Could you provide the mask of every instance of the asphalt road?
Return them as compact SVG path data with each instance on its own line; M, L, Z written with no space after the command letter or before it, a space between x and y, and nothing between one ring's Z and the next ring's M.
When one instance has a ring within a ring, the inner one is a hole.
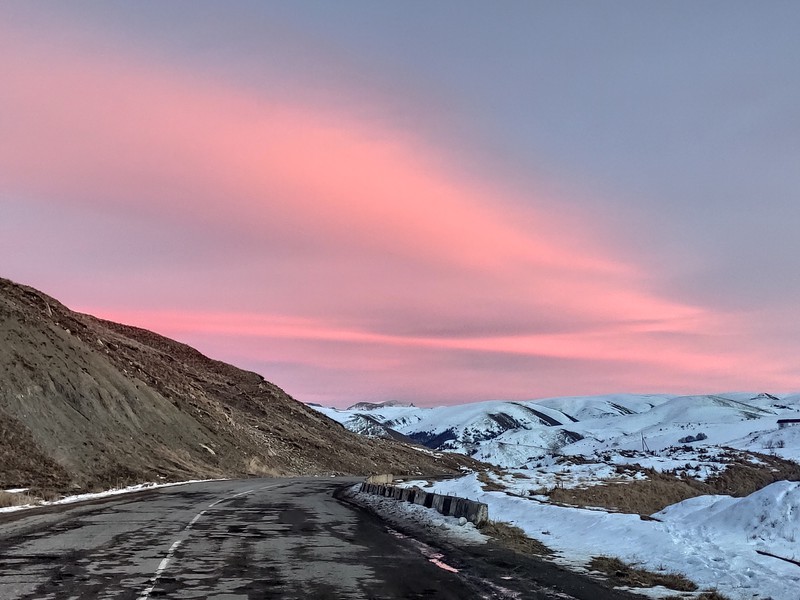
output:
M115 497L90 504L36 510L0 515L0 600L179 599L367 599L572 598L577 596L543 589L536 583L514 582L517 592L504 586L510 578L480 558L454 557L449 566L447 556L437 558L431 546L393 532L372 515L333 498L333 492L344 480L307 478L303 479L260 479L196 483ZM448 567L458 564L458 574ZM519 571L519 565L505 565Z

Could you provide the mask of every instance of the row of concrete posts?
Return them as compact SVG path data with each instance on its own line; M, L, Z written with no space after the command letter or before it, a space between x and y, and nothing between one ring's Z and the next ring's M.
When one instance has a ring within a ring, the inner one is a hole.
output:
M407 488L377 483L363 482L359 491L390 498L400 501L408 502L437 510L441 515L465 518L477 527L483 526L488 520L488 508L486 504L463 498L452 496L447 496L426 492L418 488Z

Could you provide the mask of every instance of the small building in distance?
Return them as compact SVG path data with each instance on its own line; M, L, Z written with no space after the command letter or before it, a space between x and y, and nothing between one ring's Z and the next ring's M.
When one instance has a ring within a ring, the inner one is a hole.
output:
M790 426L800 426L800 418L789 418L785 419L779 419L777 422L779 428L784 428Z

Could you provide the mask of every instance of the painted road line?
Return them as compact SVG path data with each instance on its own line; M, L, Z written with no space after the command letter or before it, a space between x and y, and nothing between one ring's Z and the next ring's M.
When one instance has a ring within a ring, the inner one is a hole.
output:
M154 575L150 581L150 586L144 590L137 600L148 600L162 574L166 569L174 555L175 552L183 541L182 537L173 542L168 551L164 559L160 563Z
M178 539L175 540L160 563L153 576L149 581L149 586L138 596L137 600L148 600L155 588L161 576L168 566L173 557L176 550L188 536L190 530L209 509L214 507L221 503L252 493L256 489L251 489L221 499L212 503L205 509L196 514L180 533ZM270 486L265 486L258 489L264 489Z

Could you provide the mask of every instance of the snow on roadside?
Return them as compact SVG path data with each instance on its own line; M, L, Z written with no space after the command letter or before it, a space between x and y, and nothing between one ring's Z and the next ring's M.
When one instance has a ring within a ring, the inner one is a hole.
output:
M135 492L150 489L169 487L193 483L197 483L210 480L190 480L186 481L165 483L145 483L93 493L89 493L63 497L57 500L49 501L43 501L33 504L29 504L0 508L0 513L5 513L45 506L68 504ZM27 487L26 489L5 490L10 493L17 493L23 491L27 491Z
M788 600L797 598L800 587L800 567L777 559L757 554L755 550L765 550L790 559L800 559L800 482L777 482L747 497L705 496L690 499L667 508L656 515L663 522L642 520L636 515L556 506L499 492L484 492L475 473L459 479L437 482L431 485L421 481L407 483L436 493L456 495L488 503L490 518L514 524L558 553L557 560L573 567L584 567L592 556L605 555L614 556L652 571L666 570L682 573L699 585L701 589L714 588L733 600Z
M398 527L410 522L431 530L437 530L438 534L472 544L481 544L486 543L487 539L471 522L461 525L459 519L451 516L443 516L433 509L414 504L380 496L359 492L359 484L350 488L345 496L357 504L368 507L391 525Z

